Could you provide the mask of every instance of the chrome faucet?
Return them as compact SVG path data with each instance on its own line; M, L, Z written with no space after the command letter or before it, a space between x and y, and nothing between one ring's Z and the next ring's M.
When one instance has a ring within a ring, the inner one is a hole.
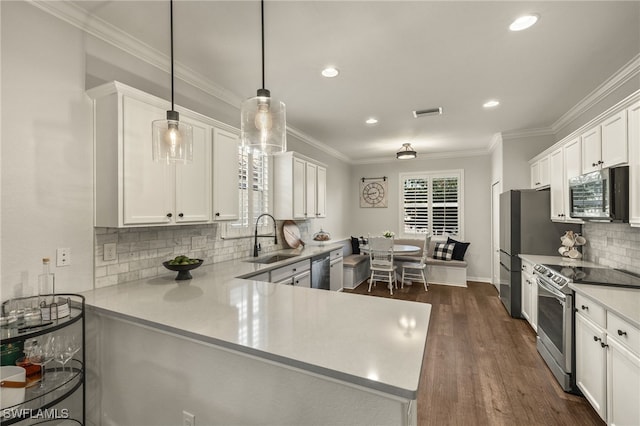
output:
M274 242L277 246L278 242L277 237L277 228L276 219L271 215L267 213L263 213L257 218L255 226L254 245L253 257L258 257L258 237L271 237L271 235L258 235L258 224L260 219L264 216L268 216L273 220L274 226Z

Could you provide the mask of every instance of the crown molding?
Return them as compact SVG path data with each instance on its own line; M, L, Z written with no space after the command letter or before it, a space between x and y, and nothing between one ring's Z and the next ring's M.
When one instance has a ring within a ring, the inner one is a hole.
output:
M323 143L301 131L287 124L287 133L295 137L303 142L320 150L336 158L348 163L352 163L352 161L349 157L329 146Z
M555 136L555 132L550 128L540 128L526 129L513 131L501 132L502 140L507 140L523 138L527 137L548 136Z
M572 108L551 125L552 130L557 133L570 123L609 95L632 78L637 77L640 72L640 53L631 60Z
M171 66L170 57L126 33L117 27L101 19L91 15L81 8L70 2L43 0L26 0L31 4L50 14L115 47L165 72L170 73ZM174 71L175 77L234 107L239 109L243 99L235 94L216 84L204 76L181 64L176 62Z
M372 158L352 161L351 164L355 165L378 164L382 164L400 161L413 161L411 162L439 159L462 158L484 156L490 153L487 149L478 149L476 150L454 151L447 152L427 153L419 154L418 158L411 160L398 160L395 158Z

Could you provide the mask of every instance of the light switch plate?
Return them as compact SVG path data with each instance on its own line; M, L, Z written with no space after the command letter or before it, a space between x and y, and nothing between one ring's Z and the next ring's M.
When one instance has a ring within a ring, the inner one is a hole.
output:
M58 248L56 252L56 266L59 267L69 266L71 263L71 248Z
M117 256L116 249L116 243L105 243L103 247L103 260L106 261L111 261L116 260Z

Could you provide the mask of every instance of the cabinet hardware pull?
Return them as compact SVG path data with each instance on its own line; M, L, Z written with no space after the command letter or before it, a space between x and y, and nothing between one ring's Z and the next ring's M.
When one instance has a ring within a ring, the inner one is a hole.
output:
M172 217L172 213L167 213L166 217L171 218Z
M619 336L627 335L627 332L625 331L621 331L623 330L618 329L617 332Z
M595 342L601 341L601 338L600 338L596 336L593 337L593 338Z
M582 305L581 304L581 309L584 310L588 310L588 306Z
M218 213L217 211L215 214L216 217L219 217L220 215L219 211Z
M592 163L592 167L598 166L597 165L597 163Z
M181 218L185 216L184 215L183 213L179 213L179 215L177 215Z
M293 268L292 271L295 272L298 270L295 268Z
M602 342L600 344L602 348L608 347L609 345Z

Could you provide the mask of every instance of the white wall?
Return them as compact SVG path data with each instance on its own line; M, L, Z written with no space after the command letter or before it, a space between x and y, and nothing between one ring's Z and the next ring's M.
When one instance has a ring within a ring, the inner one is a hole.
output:
M507 191L513 189L526 189L530 188L530 167L529 160L553 144L555 141L553 134L511 137L503 135L502 140L502 191Z
M490 241L491 181L491 158L488 154L482 156L447 158L418 158L414 160L401 161L393 159L386 163L356 165L352 167L350 180L344 184L350 188L351 194L348 204L350 235L357 236L378 233L388 229L399 235L400 217L400 196L399 173L464 169L464 241L472 242L464 258L468 263L468 276L471 280L475 279L490 281L491 271ZM388 208L359 208L359 182L362 177L380 177L387 176L389 181L389 191Z
M84 38L82 33L26 3L20 2L1 2L2 83L2 238L2 299L22 293L22 281L27 280L32 293L41 267L41 257L49 256L54 263L56 247L66 247L72 249L72 265L56 269L56 291L78 291L91 288L93 280L93 241L92 212L93 208L91 106L84 92Z

